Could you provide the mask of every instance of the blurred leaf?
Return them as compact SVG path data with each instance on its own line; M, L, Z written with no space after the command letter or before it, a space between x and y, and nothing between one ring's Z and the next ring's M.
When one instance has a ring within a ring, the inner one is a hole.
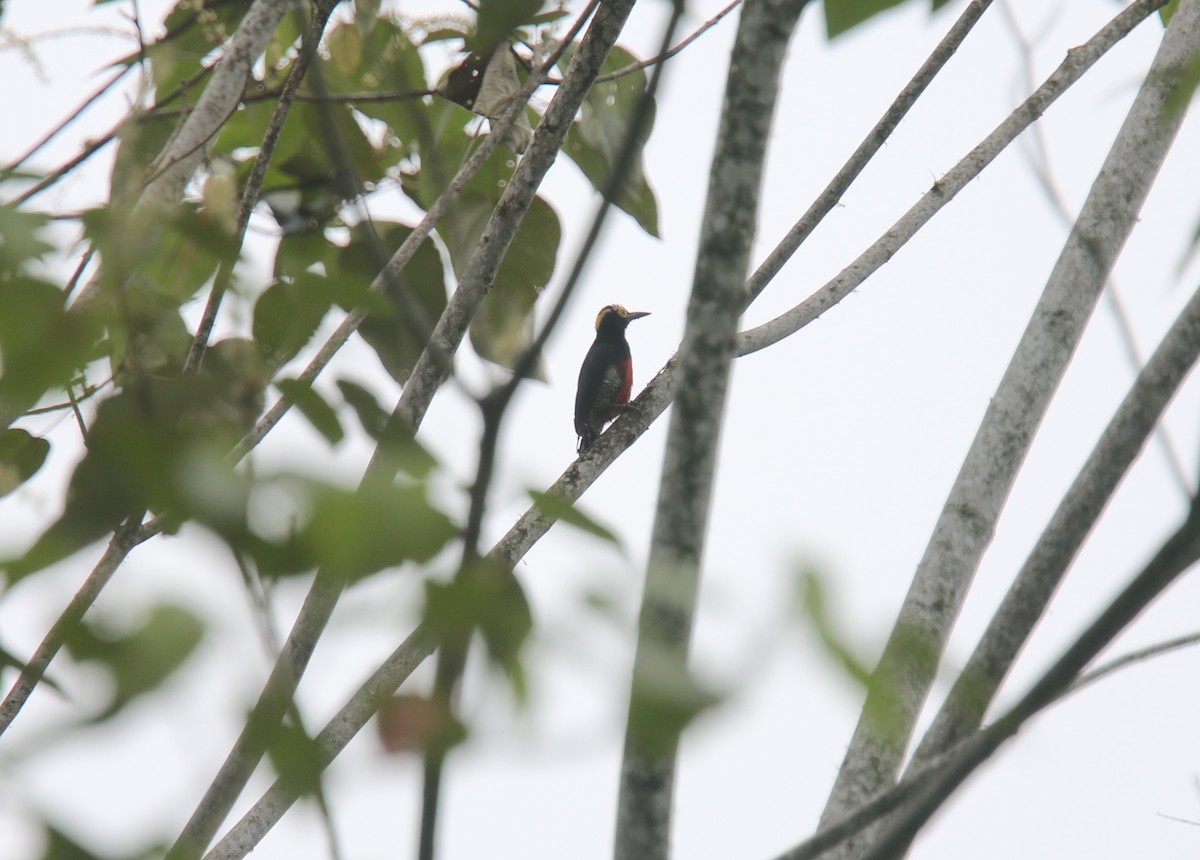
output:
M326 45L329 55L329 60L338 71L347 76L353 75L360 65L363 55L363 33L357 26L353 26L347 23L334 28L326 40Z
M172 92L185 80L195 74L202 60L232 35L249 6L242 0L206 0L201 4L188 0L179 0L163 22L168 34L146 47L152 72L148 77L154 82L157 96L161 98ZM197 97L193 94L185 103L194 105Z
M89 848L85 847L67 835L59 829L47 823L44 827L44 838L45 846L41 855L41 860L117 860L112 855L96 853Z
M191 203L183 203L169 213L142 211L135 214L118 207L98 208L84 213L85 233L101 255L101 272L112 323L122 325L135 332L152 327L161 316L175 314L181 305L192 298L213 276L220 262L238 258L239 245L220 220L208 216Z
M0 401L20 411L30 407L48 390L65 387L86 362L101 331L98 321L87 313L68 313L65 308L65 294L56 286L26 277L0 278Z
M326 762L317 744L302 728L291 723L287 723L277 727L272 736L267 752L271 763L279 777L281 783L298 797L320 793L322 776Z
M508 40L509 35L519 27L534 22L543 5L543 0L479 0L475 34L467 43L470 50L481 55L490 56L495 48Z
M824 0L827 38L832 39L860 25L880 13L903 3L906 0Z
M41 213L19 210L7 205L0 205L0 273L6 274L15 273L23 269L29 261L40 259L54 247L39 237L48 222L48 217Z
M50 450L50 443L44 439L32 436L27 430L11 428L0 432L0 496L6 495L28 479L39 470Z
M453 102L470 110L474 109L476 100L482 87L486 67L490 58L489 54L468 53L457 66L450 70L443 84L439 89L439 94Z
M530 490L529 493L535 505L543 514L552 519L562 521L620 547L620 540L611 530L592 519L559 494Z
M1166 5L1159 9L1159 15L1164 27L1169 25L1171 19L1178 9L1180 0L1171 0Z
M411 752L423 753L433 750L445 751L466 738L466 727L457 720L445 705L434 700L410 694L400 694L392 697L379 712L376 723L381 741L386 751L392 754Z
M237 157L239 151L252 150L256 153L265 135L278 103L263 99L256 101L244 102L235 109L222 126L213 144L213 152L222 156L245 162L247 173L253 157L242 151L242 158Z
M576 163L597 191L605 193L624 142L646 87L645 71L639 70L612 81L594 84L581 107L581 117L569 130L562 150ZM658 213L655 196L645 175L639 146L613 203L632 216L645 231L655 237L659 236ZM618 46L613 48L601 67L600 74L613 72L637 62L636 58L624 48ZM653 105L640 142L643 147L653 127L654 112ZM564 67L573 53L573 48L563 56L562 63Z
M511 368L530 340L531 312L534 302L553 272L560 234L557 216L546 201L536 198L517 233L481 309L471 326L472 343L481 356ZM462 275L516 166L515 156L497 149L492 154L449 209L438 231L446 244L455 273ZM431 158L424 155L419 171L406 173L403 178L404 191L423 208L429 208L466 154L470 141L460 125L472 115L450 102L438 100L431 107L434 128L439 131L437 148Z
M338 274L342 287L341 302L348 308L362 304L369 298L377 299L369 307L370 314L359 327L359 333L374 350L388 373L402 385L406 381L426 344L426 339L446 307L445 277L441 258L431 240L423 241L401 274L387 285L384 297L369 297L366 290L394 252L412 232L408 226L387 222L374 222L381 247L375 248L373 239L359 226L352 230L351 241L338 255Z
M559 221L554 209L540 197L535 197L512 242L490 290L470 325L471 344L483 358L512 370L533 340L533 305L553 275L561 232ZM545 379L540 360L530 373L534 378Z
M836 629L830 617L823 583L819 574L811 568L805 568L800 573L797 581L799 602L804 614L812 623L821 643L827 652L852 680L865 687L870 683L872 671L865 663L857 658Z
M423 479L436 467L437 461L415 438L410 428L402 421L392 421L388 412L382 408L372 393L362 386L349 380L341 379L337 383L345 401L356 413L364 429L379 444L378 455L387 462L387 468L417 479Z
M383 178L390 162L394 160L387 146L377 149L365 135L349 106L331 101L309 102L295 103L282 131L264 178L260 199L268 205L283 231L288 235L320 230L334 219L341 204ZM217 139L214 151L238 163L238 180L243 186L253 166L253 159L247 156L247 151L257 151L273 113L273 102L265 101L245 106L234 113Z
M326 76L330 91L337 92L420 94L427 89L423 62L416 47L400 24L385 17L376 17L367 31L357 24L341 23L330 32L329 43L343 45L331 58ZM420 144L430 142L426 106L418 94L409 97L355 102L355 110L370 118L383 121L400 140L386 157L391 164L415 150Z
M353 581L409 561L425 562L442 550L459 532L449 518L428 503L424 484L395 483L381 486L370 483L355 491L307 481L308 501L288 535L280 539L251 535L240 538L241 548L250 553L263 576L279 576L306 571L316 567L326 567Z
M512 571L485 558L477 560L473 567L448 583L428 582L426 586L426 605L424 621L437 639L466 642L472 632L478 631L485 642L488 655L494 663L504 669L518 696L524 696L524 675L519 659L522 648L532 629L532 613L526 596Z
M651 665L635 675L630 701L629 720L629 731L640 747L653 754L666 752L676 744L681 733L699 714L720 702L720 697L700 684L689 672L680 669L675 661L664 659L660 665Z
M354 0L355 25L364 32L370 31L378 19L381 4L381 0Z
M209 347L199 371L194 378L182 380L183 393L188 399L184 408L183 429L189 438L202 444L221 457L253 427L264 407L264 392L271 379L271 369L254 341L232 337L223 339Z
M132 204L140 194L148 179L147 170L178 127L179 117L162 118L135 112L122 122L117 130L117 146L111 174L111 202L118 205Z
M280 366L289 361L308 344L333 304L332 291L326 277L303 272L286 281L277 281L260 295L255 304L252 328L253 336L263 353L273 365ZM281 246L290 240L290 236L281 241Z
M1194 56L1189 61L1176 81L1175 85L1167 99L1163 109L1165 117L1172 118L1186 112L1195 95L1197 88L1200 84L1200 56Z
M284 15L272 35L265 52L265 65L269 76L283 80L289 72L295 56L295 52L299 50L305 23L304 16L296 15ZM267 82L263 81L264 89ZM251 87L255 84L250 82Z
M378 442L382 437L388 421L389 413L381 407L374 395L366 388L350 380L339 379L336 384L341 392L344 400L355 412L362 427L372 439Z
M333 244L320 232L283 236L278 244L273 264L273 274L276 279L287 279L296 280L305 275L322 275L330 277L336 272L336 262L341 248Z
M314 428L331 444L336 445L344 439L344 432L333 408L312 388L311 384L295 379L277 379L275 385L302 413Z
M126 388L101 402L88 432L86 453L71 475L64 512L21 558L4 563L10 583L64 558L115 529L126 517L148 510L182 519L200 511L210 518L218 516L204 505L205 488L225 480L233 468L223 459L261 409L265 373L254 370L262 366L252 342L229 337L210 348L199 373L186 379L131 374Z
M113 698L95 721L108 719L138 697L158 689L193 653L204 635L204 624L186 608L169 604L161 604L154 607L141 625L128 634L117 633L94 621L83 620L67 633L66 644L73 659L80 662L97 664L105 669L112 679L114 686Z

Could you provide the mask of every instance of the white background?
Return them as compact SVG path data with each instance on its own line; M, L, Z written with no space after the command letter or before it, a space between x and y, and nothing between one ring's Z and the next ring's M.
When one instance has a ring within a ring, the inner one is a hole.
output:
M772 857L813 831L864 695L824 652L793 602L797 573L809 565L820 573L847 641L868 662L876 658L953 478L1066 235L1017 145L1007 152L854 295L787 342L737 362L724 435L694 652L696 673L729 697L688 732L678 782L675 855L689 860ZM441 857L601 858L609 856L633 628L666 428L662 419L585 495L580 507L621 535L622 550L559 525L518 566L540 625L530 651L532 701L520 710L499 678L473 674L463 709L475 733L448 765ZM60 726L85 718L104 681L61 660L52 667L74 700L38 691L0 746L0 857L40 857L35 810L104 855L137 852L177 834L229 747L269 668L235 569L215 540L188 528L136 550L97 604L94 616L125 625L162 598L187 602L211 625L200 653L165 689L131 707L120 720L61 738ZM1163 816L1200 820L1198 651L1183 651L1122 672L1044 713L974 778L917 841L916 858L1103 858L1196 856L1200 829ZM547 487L573 458L573 384L597 308L612 301L654 314L630 328L638 388L671 356L682 327L734 15L670 62L645 166L659 199L662 241L647 237L629 217L615 216L546 358L551 383L523 387L506 426L486 534L497 539L528 504L525 489ZM998 2L838 207L746 315L749 326L798 303L854 258L1025 96L1019 50ZM830 45L815 3L794 38L775 124L755 258L761 260L805 209L961 11L961 2L931 17L925 3L911 2ZM1108 301L1103 299L1019 479L948 649L943 693L1136 372L1124 356ZM8 162L67 114L134 44L102 29L129 31L129 3L6 3L1 161ZM1005 689L1010 702L1133 574L1182 517L1187 503L1155 442L1144 452L1081 555ZM1187 122L1113 276L1141 349L1149 351L1197 284L1198 266L1180 267L1200 215L1200 133ZM1162 36L1152 19L1117 47L1041 121L1059 191L1076 212ZM300 690L310 727L319 727L415 622L420 585L412 570L379 576L347 594ZM333 766L327 784L346 858L407 857L415 848L420 762L386 756L368 731ZM7 649L29 655L99 554L96 547L0 597L0 638ZM19 550L54 515L72 465L73 425L48 419L24 425L57 443L55 459L27 487L0 502L0 550ZM1033 43L1037 81L1120 9L1115 2L1012 0L1016 20ZM461 512L480 426L464 395L447 388L432 406L421 434L449 471L438 501ZM331 452L301 418L288 419L256 455L260 469L298 468L354 484L370 453L353 439ZM1185 577L1112 648L1112 655L1197 629L1200 583ZM597 200L575 167L561 158L543 188L565 225L558 269L565 272ZM255 858L325 857L323 831L310 803L300 804L262 844ZM128 91L93 108L32 163L48 171L114 124L127 105ZM49 210L78 209L105 199L107 160L101 158L35 201ZM389 403L398 391L363 344L353 342L330 375L366 380ZM620 41L641 57L653 53L668 4L642 0ZM1197 393L1193 382L1166 420L1190 475L1195 472ZM266 286L270 237L256 239L240 277L249 297ZM306 583L281 587L277 618L286 632ZM415 17L464 7L429 0L388 6ZM684 29L692 31L725 3L691 0ZM140 0L151 37L169 4ZM464 359L460 372L480 387L494 372ZM394 198L372 205L377 216L410 212ZM248 319L232 311L222 330L243 331ZM604 597L608 614L583 604L584 595ZM15 37L49 34L18 50ZM262 772L246 801L270 783Z

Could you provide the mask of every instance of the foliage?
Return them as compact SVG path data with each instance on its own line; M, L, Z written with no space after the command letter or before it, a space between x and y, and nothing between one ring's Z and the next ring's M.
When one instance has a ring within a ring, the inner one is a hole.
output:
M302 725L284 675L299 676L341 592L373 576L419 579L410 671L438 645L475 644L519 704L531 700L526 652L536 630L534 611L513 566L529 546L482 551L492 470L486 439L522 378L477 396L475 378L544 377L534 345L563 309L542 297L563 271L565 226L581 208L538 194L514 216L514 176L539 155L482 103L506 103L559 47L541 96L569 88L571 63L588 54L577 40L558 45L574 13L540 0L479 0L471 17L422 22L391 16L377 0L359 0L322 27L319 47L304 42L328 3L290 11L277 26L235 105L213 131L204 166L174 206L145 206L142 195L168 166L161 161L219 69L250 5L240 0L179 0L165 19L165 34L121 60L149 82L126 118L111 131L115 149L107 201L84 212L40 212L29 200L71 173L36 177L11 164L0 176L6 187L25 188L0 214L0 498L19 497L54 470L65 476L60 509L40 535L0 553L5 595L53 580L47 569L69 558L92 561L101 540L118 563L138 542L189 527L220 543L243 576L284 671L273 673L231 760L253 771L259 755L268 755L284 794L323 796L323 770L337 752L336 742ZM85 717L67 731L119 718L169 685L207 644L206 618L169 600L153 604L131 620L88 610L113 570L101 561L34 657L0 651L0 669L16 676L17 709L44 678L46 665L62 647L74 667L105 680L107 692L70 705ZM647 65L619 45L608 52L564 133L561 150L597 191L650 237L661 234L659 203L641 158L655 112ZM439 757L471 733L454 695L457 681L440 673L432 697L366 684L370 705L329 724L337 729L369 710L382 708L377 730L388 752ZM638 673L630 691L628 728L633 742L656 754L673 748L683 730L725 696L671 661ZM439 462L442 439L424 444L393 395L421 389L421 363L440 363L487 427L473 479L464 483L462 463ZM618 534L577 507L578 496L616 454L610 445L546 492L530 491L533 506L511 534L560 521L625 552ZM876 678L831 616L825 577L804 570L798 581L800 616L841 671L875 696L895 680ZM318 463L287 460L268 435L291 407L328 464L359 442L374 450L371 464L357 487ZM828 37L848 33L905 0L823 0ZM312 588L286 647L270 635L273 590L300 581ZM516 224L476 307L463 308L461 283L484 267L490 226L507 218ZM936 668L941 652L915 626L893 638L904 660ZM262 284L245 249L247 222L256 234L270 233L269 276ZM47 858L97 855L47 822ZM909 740L903 717L883 707L869 714L900 749ZM457 174L495 143L427 233L423 217L441 206ZM365 372L340 350L352 333L390 378ZM671 400L669 373L654 391L659 411L630 409L639 433ZM463 331L485 373L459 375ZM547 140L538 96L519 118ZM512 60L511 80L495 83L493 59ZM1181 112L1195 89L1195 66L1177 95ZM79 248L71 248L54 221L79 228ZM206 798L201 807L220 821L228 812ZM371 215L399 199L404 215ZM432 339L458 320L460 338ZM65 274L73 254L85 254L74 276ZM632 164L618 157L636 135ZM634 117L652 117L635 135Z

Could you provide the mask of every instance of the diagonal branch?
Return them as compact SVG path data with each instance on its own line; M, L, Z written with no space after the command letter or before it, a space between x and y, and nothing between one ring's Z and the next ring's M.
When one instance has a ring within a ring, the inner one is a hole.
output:
M1123 477L1149 439L1168 404L1200 356L1200 291L1196 292L1143 369L1059 505L987 627L978 644L915 753L911 767L956 744L979 727L1000 686L1075 557Z
M1169 116L1165 105L1178 76L1200 41L1200 25L1185 38L1189 17L1177 15L1097 179L986 413L948 497L874 675L861 716L823 816L823 821L836 820L894 782L915 723L931 686L945 643L1017 474L1108 277L1179 127L1181 115ZM864 832L842 846L835 856L855 856L872 838Z
M454 352L479 301L469 306L460 299L474 287L481 299L545 172L554 158L586 92L617 37L633 0L602 5L567 73L568 84L560 87L483 235L463 282L452 298L405 387L402 405L414 389L423 396L418 414L397 409L391 422L414 433L437 387L448 375L448 357ZM266 736L278 724L290 703L305 668L341 594L345 581L337 570L319 569L279 659L273 668L246 725L185 828L167 856L172 860L188 860L199 857L232 807L264 752ZM396 471L380 445L366 469L361 484L391 481ZM501 128L525 108L519 96L507 109L498 127L480 149L496 145ZM536 87L553 62L553 58L532 73L525 87ZM254 434L239 445L239 454L247 450ZM327 343L321 354L331 355L338 348ZM444 334L457 329L457 336L451 344ZM353 313L338 330L347 329ZM341 342L354 330L350 326ZM468 286L472 273L477 280Z
M965 158L956 184L947 189L944 182L926 196L951 198L974 177L1063 91L1077 80L1112 46L1160 5L1143 0L1129 13L1119 16L1092 41L1072 52L1062 70L1050 78L1033 96L1034 109L1027 102L988 140L995 150L987 158ZM674 357L660 370L623 415L603 434L587 455L574 461L548 491L573 503L664 412L674 397L675 367ZM817 292L820 311L806 314L792 322L797 331L854 289L897 248L893 235L911 236L941 208L937 205L911 209L868 253L881 257L874 267L852 266ZM275 785L229 833L209 859L240 856L251 848L296 799L282 784ZM556 519L533 505L489 552L488 559L510 570L551 527ZM408 672L432 653L435 643L419 629L374 672L366 685L394 683L388 694L406 677ZM890 128L882 122L821 197L830 209L873 150L885 139ZM342 721L342 734L323 736L322 754L332 759L374 712L357 693L340 712L359 714L359 722ZM799 244L793 237L804 232L797 226L771 255L779 261L773 273L760 268L747 284L747 291L756 296ZM756 328L738 335L738 355L750 354L791 333L772 332L769 343ZM906 108L923 87L909 87L884 118L894 127ZM944 63L969 28L955 26L953 40L938 46ZM873 819L851 815L854 826ZM226 851L227 844L248 847ZM896 807L892 803L875 816ZM809 219L819 202L804 217ZM400 673L398 667L411 667Z

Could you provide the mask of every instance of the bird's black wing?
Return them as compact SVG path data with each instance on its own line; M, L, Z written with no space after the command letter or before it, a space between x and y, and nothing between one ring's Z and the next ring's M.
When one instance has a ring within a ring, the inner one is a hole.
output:
M607 369L620 360L622 352L618 345L597 340L590 348L581 367L575 404L574 424L577 435L587 436L589 414L603 383Z

